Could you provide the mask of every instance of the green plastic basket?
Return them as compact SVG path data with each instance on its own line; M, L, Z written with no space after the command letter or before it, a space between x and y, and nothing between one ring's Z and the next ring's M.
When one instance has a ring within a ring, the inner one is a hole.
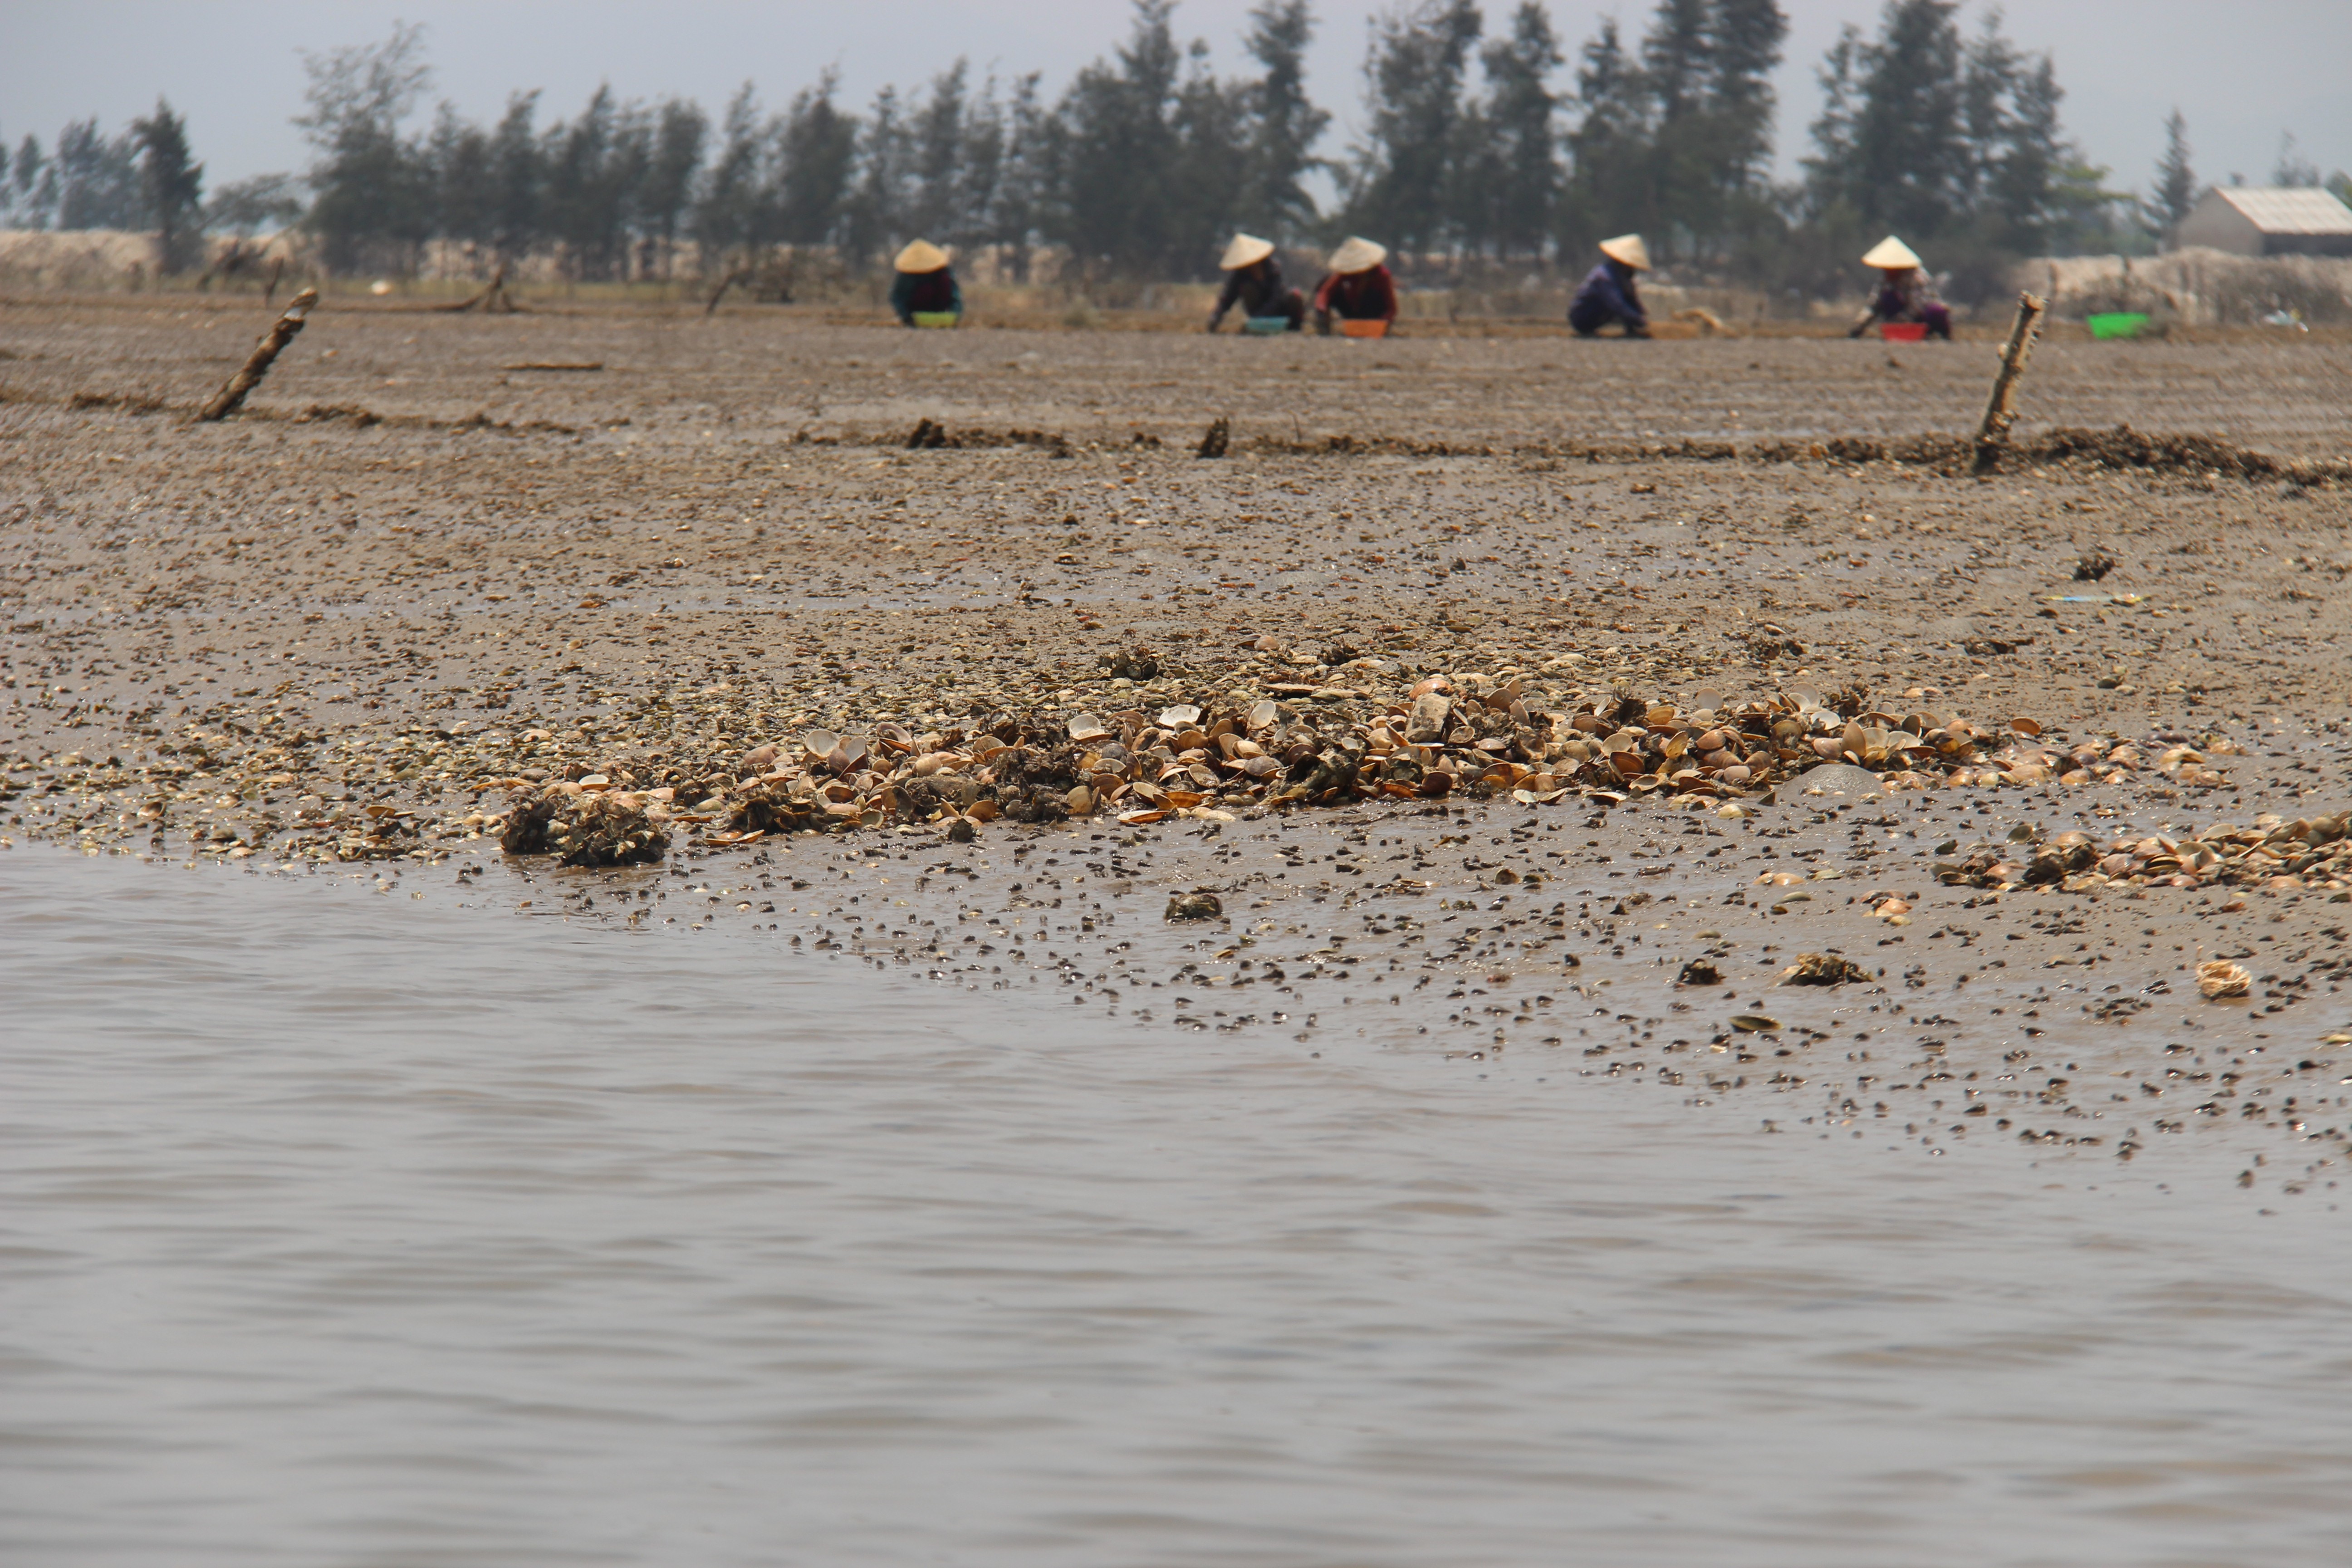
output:
M1244 331L1250 335L1276 335L1286 332L1291 329L1291 321L1287 316L1245 318Z
M959 327L961 317L958 312L917 311L912 313L913 323L919 328L943 329Z
M2147 314L2137 312L2107 312L2087 316L2086 323L2095 340L2125 339L2135 338L2150 319Z

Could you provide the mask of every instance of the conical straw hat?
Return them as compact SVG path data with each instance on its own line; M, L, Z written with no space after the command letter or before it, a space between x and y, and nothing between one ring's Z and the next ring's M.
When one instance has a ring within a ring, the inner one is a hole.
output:
M1603 256L1638 270L1649 270L1651 264L1645 246L1639 234L1630 234L1601 241L1598 247Z
M1219 264L1220 269L1232 270L1251 266L1271 255L1275 248L1273 243L1265 239L1237 232L1224 251Z
M1881 269L1916 268L1923 265L1920 258L1898 238L1890 235L1869 251L1861 258L1864 265Z
M919 274L936 271L950 266L950 258L946 252L926 240L917 239L906 246L894 258L895 270L902 273Z
M1360 237L1350 237L1332 253L1328 266L1332 272L1344 275L1366 271L1383 263L1387 252L1383 247Z

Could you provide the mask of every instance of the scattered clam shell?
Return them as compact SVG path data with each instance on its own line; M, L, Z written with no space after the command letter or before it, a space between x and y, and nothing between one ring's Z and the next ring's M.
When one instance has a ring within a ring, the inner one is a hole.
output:
M2250 993L2252 978L2250 973L2238 963L2224 960L2202 962L2197 966L2196 974L2200 990L2209 1000L2245 996Z

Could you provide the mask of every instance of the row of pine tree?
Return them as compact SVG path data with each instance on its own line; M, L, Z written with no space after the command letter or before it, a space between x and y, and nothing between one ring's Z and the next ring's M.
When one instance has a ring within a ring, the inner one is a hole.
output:
M2053 62L2014 47L1993 12L1964 37L1957 0L1888 0L1874 37L1849 26L1817 69L1825 98L1801 183L1773 183L1773 88L1788 23L1776 0L1661 0L1638 41L1608 21L1570 58L1538 0L1524 0L1492 34L1475 0L1421 0L1376 20L1369 45L1360 140L1327 149L1331 116L1307 99L1305 66L1317 26L1307 0L1265 0L1249 15L1240 74L1216 74L1205 41L1180 42L1172 0L1136 0L1129 36L1048 100L1036 75L977 80L961 61L916 91L885 89L862 111L845 107L830 73L769 111L748 84L714 120L691 100L625 103L601 88L575 117L544 123L537 92L516 92L494 123L474 121L446 102L425 126L412 123L430 83L421 28L399 27L382 44L305 57L310 169L226 185L205 202L184 122L164 103L110 140L92 120L68 126L47 153L33 136L0 157L5 216L19 226L156 230L166 270L188 265L205 230L247 234L299 221L337 269L406 270L434 240L468 247L482 263L547 254L582 280L668 275L684 239L710 273L782 246L824 247L861 263L919 234L961 248L997 247L1017 270L1034 246L1063 247L1089 279L1201 277L1235 228L1304 245L1358 231L1385 241L1408 269L1580 262L1601 236L1639 229L1665 265L1816 292L1847 279L1854 242L1893 229L1937 252L1964 299L2018 255L2114 248L2176 219L2197 190L2179 116L2153 196L2120 197L2064 137Z

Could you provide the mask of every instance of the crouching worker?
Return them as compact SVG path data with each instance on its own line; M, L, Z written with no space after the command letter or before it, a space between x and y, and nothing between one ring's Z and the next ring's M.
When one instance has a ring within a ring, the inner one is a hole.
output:
M963 312L963 300L947 254L936 246L919 238L907 245L895 258L896 278L890 294L890 305L903 325L912 327L931 323L919 321L917 317L953 317L958 324Z
M1224 284L1205 330L1214 334L1226 314L1238 304L1246 321L1286 319L1289 332L1302 330L1307 308L1300 290L1286 288L1280 263L1271 241L1244 234L1235 234L1218 264L1226 275Z
M1604 259L1585 278L1569 307L1568 321L1578 337L1595 338L1605 325L1621 324L1626 337L1647 338L1651 335L1645 312L1635 286L1635 274L1651 268L1644 243L1637 233L1605 240L1598 247Z
M1923 323L1928 334L1948 342L1952 338L1949 310L1937 298L1918 257L1897 238L1890 235L1862 258L1863 264L1879 270L1882 280L1873 302L1849 331L1849 338L1860 338L1874 322Z
M1385 247L1360 237L1349 237L1330 256L1327 276L1320 282L1312 299L1318 332L1328 336L1334 316L1342 321L1375 321L1392 325L1399 310L1393 278L1384 265Z

